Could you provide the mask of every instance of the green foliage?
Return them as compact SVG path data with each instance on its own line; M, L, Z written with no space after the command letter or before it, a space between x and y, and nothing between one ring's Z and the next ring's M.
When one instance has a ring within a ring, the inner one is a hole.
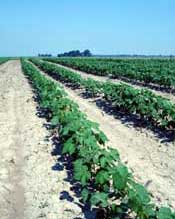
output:
M81 191L81 195L84 202L87 202L88 198L89 198L90 192L85 188Z
M91 205L97 206L104 207L104 208L108 206L108 194L107 194L103 192L97 192L93 194L92 195L90 201Z
M121 164L119 165L115 168L114 169L112 174L113 178L113 183L114 189L121 190L125 189L127 187L127 183L130 176L129 172L128 171L127 167Z
M115 163L120 160L118 151L115 149L109 148L108 150L104 149L99 149L98 154L97 152L95 156L94 157L94 162L100 166L100 167L104 169L105 168L109 168L109 169L115 166Z
M83 186L87 185L88 182L91 177L91 174L89 170L88 171L88 166L87 166L83 164L83 160L81 159L77 160L74 163L74 178L79 181L80 181Z
M108 101L118 110L122 111L126 114L133 114L137 115L142 120L146 121L152 125L153 127L157 127L161 128L165 130L175 130L175 106L169 100L157 95L150 91L145 89L136 89L131 86L124 84L118 84L107 82L103 82L96 81L92 79L83 79L79 74L62 68L48 62L44 62L36 59L31 59L32 62L38 66L43 70L52 76L57 78L62 82L71 85L75 88L85 88L88 93L93 96L99 96L103 99Z
M108 82L109 83L105 83L103 93L104 91L104 98L109 101L112 102L112 105L126 112L133 114L137 114L141 118L149 121L154 126L160 127L166 129L174 129L175 127L175 105L174 105L168 100L160 96L158 96L152 93L152 92L145 89L135 89L130 86L123 84L115 84Z
M0 58L0 64L2 64L8 61L10 59L8 58Z
M152 83L166 87L175 87L175 59L119 59L87 58L83 58L79 59L75 58L53 58L51 59L44 59L54 63L58 63L79 70L84 71L90 74L93 74L101 76L106 76L110 75L114 78L125 79L129 79L132 81L138 81L143 82L147 84Z
M71 155L73 160L73 175L74 179L80 182L82 186L81 196L84 202L90 202L91 205L100 208L105 208L108 213L109 218L119 218L119 215L129 212L136 214L136 219L175 219L175 213L168 208L163 207L159 209L154 206L151 202L150 195L142 185L135 183L126 166L121 163L118 151L115 149L109 148L105 149L104 146L107 140L107 138L104 133L99 130L99 125L88 120L85 114L81 113L78 108L77 104L69 100L66 95L61 86L42 75L40 73L36 68L26 61L22 59L22 67L25 74L29 77L32 82L33 86L36 90L39 98L39 104L49 112L49 118L51 123L58 128L59 135L59 139L62 145L62 153L66 155ZM121 95L128 96L127 92ZM114 201L118 199L118 204Z
M163 207L161 208L160 208L157 214L158 219L175 219L175 213L172 213L171 209L169 208Z
M64 143L62 153L65 154L67 153L71 155L74 153L75 153L76 149L75 145L73 144L72 140L69 139L68 141Z
M86 79L88 80L83 80L83 83L82 84L86 90L88 92L94 97L99 96L102 92L102 83L98 81L96 81L90 78Z
M109 182L110 176L110 174L108 170L99 170L101 171L97 172L96 177L96 183L98 184L102 184L103 185Z
M133 182L131 184L131 188L129 188L128 193L129 206L137 213L139 219L147 219L152 217L155 216L155 213L153 209L154 209L152 204L150 204L150 197L148 193L145 188L141 185L137 183Z
M59 117L56 115L54 116L53 116L51 120L51 124L55 126L58 125L59 121Z

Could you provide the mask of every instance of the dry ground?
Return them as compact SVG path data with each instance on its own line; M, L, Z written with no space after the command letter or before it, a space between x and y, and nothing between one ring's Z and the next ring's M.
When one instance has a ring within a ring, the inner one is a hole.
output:
M20 63L19 61L10 61L0 66L0 151L1 149L0 158L0 219L35 219L39 218L52 219L72 219L76 217L83 218L81 208L76 205L74 201L70 202L65 199L60 201L60 196L63 191L67 194L71 193L69 183L64 180L67 176L66 171L64 168L60 171L55 171L51 168L55 165L57 157L50 156L53 148L50 140L45 138L50 134L43 125L47 122L45 120L38 117L36 109L37 105L33 99L33 92L27 80L22 73Z
M67 173L64 167L58 171L59 168L55 165L59 156L52 156L51 153L54 147L49 137L49 133L45 126L46 120L37 116L37 104L33 98L34 93L25 76L23 75L19 61L10 61L0 66L0 147L1 151L0 156L0 211L1 219L35 219L39 218L52 219L63 219L84 218L82 211L68 181L64 181L67 177ZM99 123L101 129L105 132L109 139L109 145L118 148L123 160L133 171L135 178L140 182L144 183L152 194L157 203L170 204L175 208L175 152L173 143L162 144L151 132L145 129L138 130L130 126L126 126L118 119L106 114L99 109L91 99L83 99L80 95L81 91L73 91L65 86L65 89L71 99L78 103L81 110L87 114L88 118ZM94 217L90 216L87 218L91 219ZM59 198L62 194L62 199Z
M98 76L90 74L80 71L74 69L69 67L58 64L52 63L60 67L62 67L68 70L70 70L76 73L79 73L82 77L88 79L86 78L91 78L95 80L101 81L105 82L103 81L109 81L115 83L124 83L134 87L135 88L139 89L144 88L145 88L151 91L157 95L159 95L170 100L171 100L172 103L175 103L175 95L173 94L160 91L156 91L156 90L150 88L137 85L133 85L129 83L125 82L121 80L115 79L109 79L108 77L102 76Z
M162 204L169 205L175 208L175 142L167 143L162 143L160 139L155 136L152 132L146 129L135 129L134 127L123 124L121 120L114 118L114 116L107 114L96 106L93 99L86 99L82 98L81 94L81 90L74 91L69 88L64 86L65 90L68 94L69 98L76 102L79 106L81 111L85 112L90 120L94 121L100 124L100 128L107 136L109 140L109 145L113 147L118 149L124 162L127 163L128 167L132 170L135 177L138 181L146 185L148 189L152 194L154 201L158 204ZM50 76L46 75L43 71L39 71L44 75L53 80Z

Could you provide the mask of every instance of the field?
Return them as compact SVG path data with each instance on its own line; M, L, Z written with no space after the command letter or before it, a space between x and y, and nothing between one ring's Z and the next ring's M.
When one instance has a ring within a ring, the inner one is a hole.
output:
M98 59L90 58L85 58L81 59L77 58L60 58L47 60L50 61L62 64L88 73L103 76L109 76L113 78L116 78L128 81L128 78L132 82L141 82L146 85L152 83L152 84L161 86L165 88L175 88L175 69L174 71L175 63L175 59L104 59L96 58Z
M175 98L174 94L175 86L175 59L125 59L81 58L28 58L16 60L0 58L0 113L2 118L0 123L1 131L1 156L0 167L1 187L0 192L3 198L0 202L0 212L3 218L34 219L38 218L53 219L59 218L66 219L175 219Z

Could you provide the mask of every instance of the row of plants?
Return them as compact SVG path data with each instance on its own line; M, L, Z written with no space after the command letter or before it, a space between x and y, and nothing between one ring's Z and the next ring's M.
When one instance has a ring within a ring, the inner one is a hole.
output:
M106 146L107 138L103 132L99 130L99 125L93 122L88 120L86 115L80 111L77 104L68 99L67 95L61 86L41 74L33 65L24 60L21 61L23 71L29 78L32 82L33 87L35 88L38 94L40 106L48 113L47 117L53 126L53 127L58 129L58 134L62 147L62 154L66 157L71 156L73 164L73 179L81 184L81 198L84 203L87 203L104 213L101 218L115 219L124 218L147 219L175 219L175 214L170 208L166 207L157 208L151 201L150 196L145 187L134 181L132 174L125 165L121 162L119 154L117 150Z
M175 105L171 103L168 99L156 95L152 92L146 89L136 89L131 86L122 83L118 84L107 82L100 82L93 79L85 79L81 77L81 75L70 70L67 70L54 64L36 59L30 59L35 64L41 69L50 75L54 77L64 83L70 84L76 88L86 88L87 92L94 96L100 95L103 99L111 103L112 106L125 114L131 114L136 115L143 121L147 122L153 126L158 127L165 130L169 130L173 131L175 128Z
M138 81L147 84L153 83L167 88L175 88L175 59L121 59L87 58L53 58L51 59L45 59L48 61L61 64L79 70L92 74L103 76L111 76L112 78L116 78L124 80L129 79L132 81Z
M2 64L9 60L8 58L0 58L0 64Z

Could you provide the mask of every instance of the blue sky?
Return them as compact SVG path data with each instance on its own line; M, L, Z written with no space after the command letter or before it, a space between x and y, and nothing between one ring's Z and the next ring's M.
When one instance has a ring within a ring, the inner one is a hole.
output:
M88 48L95 54L171 54L175 54L175 0L7 0L0 3L0 56L11 56L36 55L39 53L49 53L56 54L65 51L76 49L82 50Z

